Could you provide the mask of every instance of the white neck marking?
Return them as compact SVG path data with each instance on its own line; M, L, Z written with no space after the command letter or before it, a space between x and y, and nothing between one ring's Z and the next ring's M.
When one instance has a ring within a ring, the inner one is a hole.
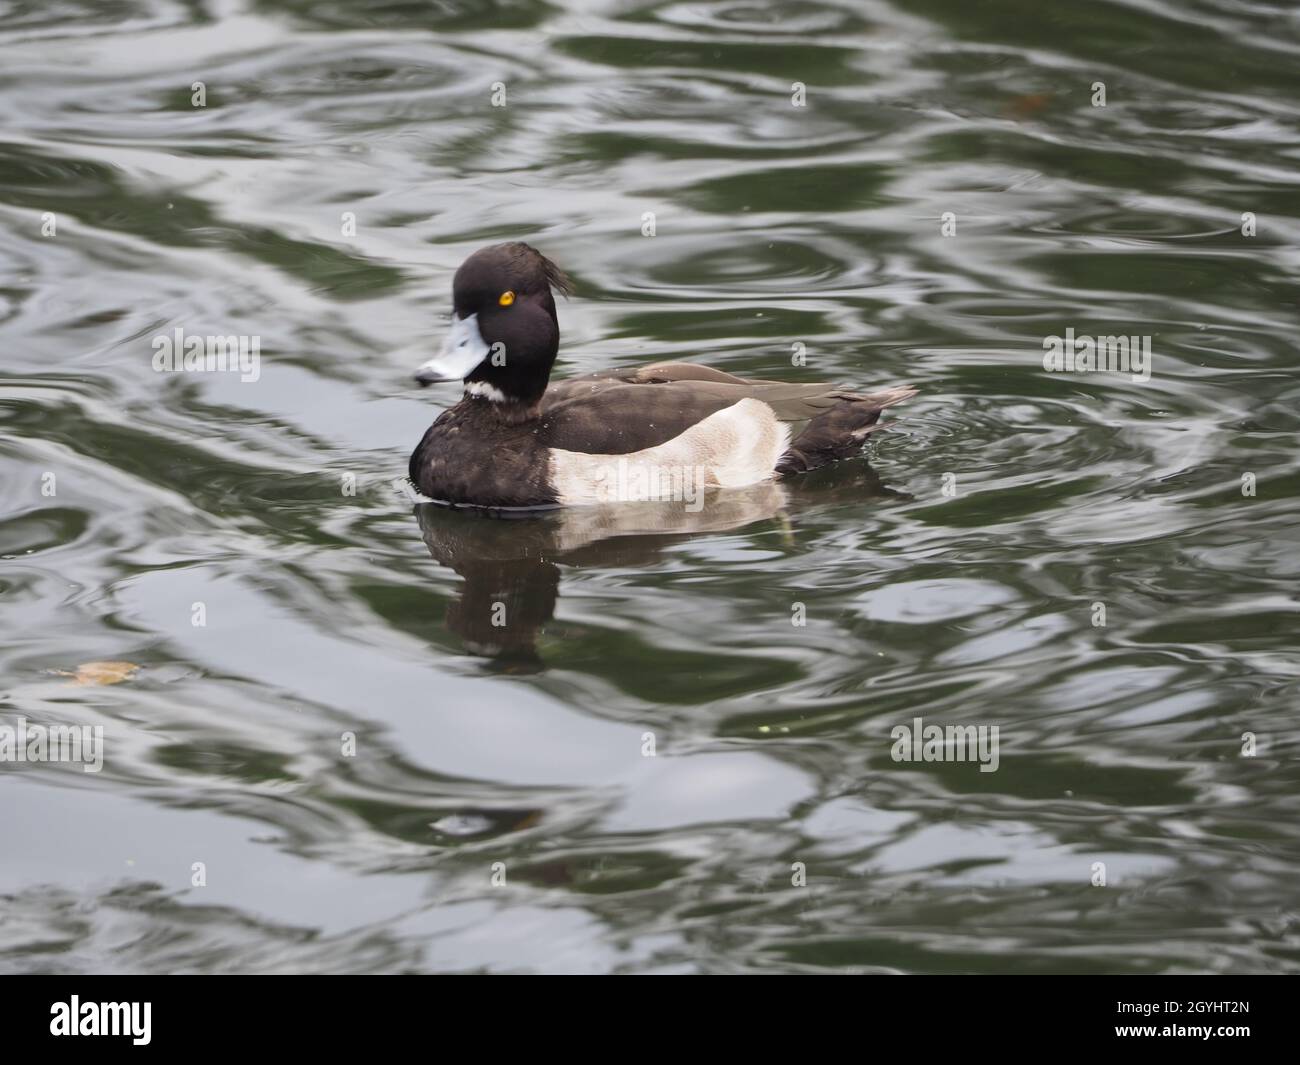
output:
M473 381L466 385L464 395L471 397L485 399L491 402L501 403L506 402L507 397L501 390L486 382L480 381Z

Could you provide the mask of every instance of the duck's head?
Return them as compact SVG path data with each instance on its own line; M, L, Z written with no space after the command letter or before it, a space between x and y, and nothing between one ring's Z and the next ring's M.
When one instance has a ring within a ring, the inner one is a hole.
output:
M526 243L510 242L479 249L462 264L453 278L453 324L440 353L418 369L415 378L422 386L442 381L463 380L468 395L499 402L535 403L544 392L558 351L559 333L553 289L569 294L572 284L557 266Z

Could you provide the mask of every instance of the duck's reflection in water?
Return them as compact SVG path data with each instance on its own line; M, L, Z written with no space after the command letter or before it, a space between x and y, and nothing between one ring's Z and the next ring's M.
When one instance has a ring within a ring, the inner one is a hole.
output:
M458 599L448 609L447 626L461 637L466 652L490 660L495 670L518 673L539 672L545 667L536 647L542 628L554 615L563 567L597 568L642 565L657 561L665 548L700 536L737 530L759 522L785 518L792 509L819 503L906 497L883 486L866 462L853 462L811 477L734 489L709 490L693 506L679 501L610 504L521 513L490 512L423 504L415 508L423 538L433 559L457 572L465 580Z

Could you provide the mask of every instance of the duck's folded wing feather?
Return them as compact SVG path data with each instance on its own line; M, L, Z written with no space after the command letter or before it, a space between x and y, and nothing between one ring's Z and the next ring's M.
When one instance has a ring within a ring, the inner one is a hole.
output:
M625 454L661 444L678 436L697 423L742 398L729 399L687 388L662 388L616 382L598 382L549 398L554 389L549 390L542 404L539 438L548 447L590 454Z
M601 372L553 383L542 400L543 435L548 446L580 451L621 454L666 442L712 414L745 399L756 399L770 407L781 422L807 422L842 400L857 397L843 386L824 382L795 383L742 378L710 367L686 363L660 363L630 370Z

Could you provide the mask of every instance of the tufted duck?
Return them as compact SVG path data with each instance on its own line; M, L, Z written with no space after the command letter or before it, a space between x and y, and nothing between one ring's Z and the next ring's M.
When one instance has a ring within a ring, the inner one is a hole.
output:
M857 453L877 424L882 409L916 395L910 386L861 395L838 385L745 379L699 364L668 362L548 382L560 341L553 289L570 295L571 283L558 267L526 243L511 242L480 249L464 262L454 276L452 329L441 353L418 370L417 382L464 381L463 399L437 417L410 458L409 475L416 487L429 498L449 504L498 508L537 507L667 498L684 488L739 487L806 471ZM791 423L804 425L792 441Z

